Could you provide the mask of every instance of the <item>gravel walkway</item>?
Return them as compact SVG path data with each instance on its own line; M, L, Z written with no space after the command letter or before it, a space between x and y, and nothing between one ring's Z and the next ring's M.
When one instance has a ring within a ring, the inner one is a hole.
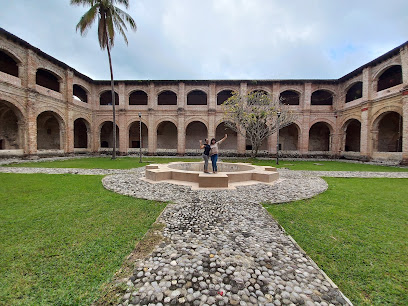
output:
M192 190L188 187L166 183L152 184L138 179L144 175L142 169L132 174L118 174L105 177L102 182L106 188L122 194L142 198L174 202L167 206L158 221L166 224L163 234L164 240L150 256L136 263L136 268L128 283L128 289L122 300L122 305L305 305L345 305L350 304L334 284L284 231L259 203L266 201L277 203L309 198L327 189L327 184L323 179L305 174L289 171L281 171L281 178L273 185L258 184L238 187L234 190Z
M234 190L193 190L189 187L165 183L152 184L139 179L144 176L144 168L124 170L49 168L30 168L0 167L0 172L15 173L34 173L94 175L109 175L103 178L103 185L108 189L122 194L140 198L174 202L167 206L158 220L166 225L163 231L164 240L148 257L136 263L136 267L127 284L127 292L122 299L122 305L323 305L347 305L351 304L333 283L286 233L259 203L263 202L282 203L311 197L326 190L328 184L318 176L345 177L369 177L408 178L408 173L394 172L341 172L280 170L280 179L273 185L258 184L238 187Z

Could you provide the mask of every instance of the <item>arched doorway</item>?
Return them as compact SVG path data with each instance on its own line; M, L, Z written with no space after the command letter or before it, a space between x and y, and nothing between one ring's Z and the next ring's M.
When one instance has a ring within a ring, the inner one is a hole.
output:
M37 150L58 150L63 149L64 140L63 142L64 125L62 118L57 114L51 111L46 111L37 116Z
M355 119L351 119L346 123L345 134L345 142L344 151L349 152L360 152L360 148L361 128L361 122Z
M89 135L90 133L89 124L86 120L82 118L79 118L74 121L74 148L88 148L89 146Z
M216 133L215 137L217 141L221 139L226 135L224 134L228 134L228 138L221 144L220 149L221 150L227 150L236 151L237 149L237 133L226 125L225 122L221 122L217 127L216 129Z
M279 130L279 140L280 150L285 151L294 151L298 150L299 132L299 127L294 123L291 124Z
M402 126L402 117L399 113L395 112L389 112L382 114L378 123L378 131L377 152L402 152L402 139L403 135Z
M5 101L0 101L0 150L14 150L21 149L23 146L22 140L23 134L20 127L22 126L20 123L23 117L22 115L16 107L10 103Z
M176 125L172 122L168 121L162 121L157 127L157 149L166 150L177 150L178 141L177 136L177 129Z
M309 151L330 151L330 128L328 124L324 122L318 122L314 124L313 125L309 131Z
M189 123L187 127L186 128L186 137L185 148L188 149L195 149L199 150L199 140L203 140L203 144L204 143L204 139L207 138L208 132L207 133L207 128L205 124L199 121L194 121L190 123Z
M204 92L200 90L194 90L190 92L189 92L187 96L187 105L207 105L207 94Z
M100 132L100 148L113 148L113 122L111 121L106 121L101 125ZM119 148L119 129L117 125L116 126L116 148Z
M140 135L140 128L139 121L135 121L130 125L129 130L129 148L147 148L148 146L148 130L146 125L142 122L141 123L141 138Z

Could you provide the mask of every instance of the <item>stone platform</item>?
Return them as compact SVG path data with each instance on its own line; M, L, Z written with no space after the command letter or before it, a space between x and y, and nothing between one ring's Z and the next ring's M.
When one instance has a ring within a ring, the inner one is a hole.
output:
M173 162L168 164L153 164L146 166L145 175L145 179L151 183L158 182L165 182L190 186L194 189L201 188L234 188L241 185L248 185L258 183L264 183L269 184L274 182L279 179L279 175L275 167L263 166L258 166L246 163L230 163L218 162L218 173L204 173L204 162Z

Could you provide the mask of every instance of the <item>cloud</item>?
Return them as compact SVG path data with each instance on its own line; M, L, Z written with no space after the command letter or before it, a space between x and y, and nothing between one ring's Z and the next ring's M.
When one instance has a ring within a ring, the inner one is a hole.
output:
M405 42L408 35L408 21L406 17L408 2L400 0L385 1L335 1L313 0L309 1L235 0L132 0L129 12L137 22L138 32L128 32L129 46L118 36L112 53L115 79L239 79L338 78ZM69 6L69 1L57 1L53 0L31 1L27 0L11 1L3 0L0 18L2 27L83 73L95 79L109 79L109 69L106 53L99 49L96 33L96 25L82 38L74 28L86 8Z

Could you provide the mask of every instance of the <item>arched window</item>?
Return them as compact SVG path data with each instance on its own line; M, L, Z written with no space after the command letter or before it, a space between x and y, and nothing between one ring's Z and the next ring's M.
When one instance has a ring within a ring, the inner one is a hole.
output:
M38 69L36 73L36 84L37 84L60 93L60 87L59 78L52 73L44 69Z
M10 56L4 52L2 51L0 51L0 71L13 76L18 77L18 65L16 61Z
M362 97L362 92L363 88L362 87L363 83L361 82L357 82L352 86L351 86L347 92L346 97L346 103L360 98Z
M400 65L396 65L389 68L382 73L378 79L377 90L378 91L380 91L397 85L402 83L402 69Z
M104 91L100 96L100 105L112 105L112 95L111 90L106 90L108 91ZM117 93L115 91L115 105L119 105L119 97Z
M143 91L139 90L135 90L137 91L133 91L129 96L129 105L147 105L148 103L148 98L147 94Z
M73 98L76 100L82 101L82 102L86 103L88 102L87 97L87 93L85 89L82 86L75 84L73 86Z
M280 94L280 97L281 103L289 105L299 105L300 96L298 92L290 90L286 90Z
M193 90L195 91L191 91L187 96L187 105L207 105L207 94L204 92L200 90Z
M311 105L332 105L333 103L333 94L330 92L326 90L318 90L314 92L313 91L311 98Z
M174 92L170 91L164 91L160 93L158 97L158 105L177 105L177 96Z
M219 92L217 96L217 105L221 105L232 96L233 91L231 90L224 90L220 92Z

